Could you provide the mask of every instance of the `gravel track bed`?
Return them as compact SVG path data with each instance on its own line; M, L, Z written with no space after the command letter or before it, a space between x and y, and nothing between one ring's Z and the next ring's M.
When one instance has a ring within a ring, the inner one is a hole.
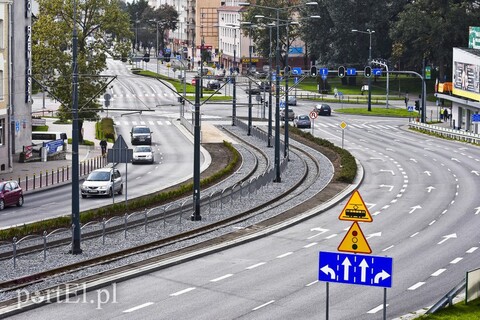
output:
M101 237L95 239L82 241L83 254L78 255L68 254L69 246L55 248L47 251L47 259L43 263L43 252L20 257L17 261L17 268L13 270L13 264L12 260L0 262L0 268L4 271L0 275L0 281L17 278L53 268L106 254L163 238L216 221L222 220L232 215L266 202L278 195L283 193L297 183L304 169L304 161L295 153L290 150L290 160L286 169L282 174L282 183L271 183L259 190L254 194L240 198L231 203L224 204L222 208L202 209L202 221L191 222L187 216L182 219L167 219L165 226L163 221L149 223L146 232L144 226L128 229L126 240L124 231L106 236L104 246ZM304 185L309 187L294 192L295 196L289 196L290 200L280 205L274 205L237 224L225 227L195 238L183 241L144 253L131 256L104 265L100 265L67 274L56 276L25 288L31 293L67 282L74 282L79 279L118 267L150 258L167 253L236 231L240 228L245 228L275 216L311 198L326 186L333 177L333 165L324 155L301 144L303 150L309 149L309 153L315 157L320 166L320 177L313 174L312 169ZM238 174L233 175L219 184L202 192L211 192L224 189L242 180L242 173L250 172L249 164L253 166L256 152L241 145L234 145L241 154L244 160ZM270 160L269 166L273 165L274 153L274 148L267 148L265 142L252 136L247 136L245 132L237 127L229 127L224 129L254 145L267 154ZM17 298L17 291L0 292L0 301ZM262 173L268 165L265 161L259 161L258 172ZM309 166L314 166L313 160L303 155ZM298 144L290 140L292 146Z

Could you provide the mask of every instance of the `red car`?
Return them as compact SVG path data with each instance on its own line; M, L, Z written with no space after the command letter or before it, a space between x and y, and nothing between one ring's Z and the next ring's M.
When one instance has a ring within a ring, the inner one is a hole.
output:
M7 206L15 205L19 207L23 206L24 202L23 191L19 185L17 181L10 180L6 181L0 181L0 210L3 210Z

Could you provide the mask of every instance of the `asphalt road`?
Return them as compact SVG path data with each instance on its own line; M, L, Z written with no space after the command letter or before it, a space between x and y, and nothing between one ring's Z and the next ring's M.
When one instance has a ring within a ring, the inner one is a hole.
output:
M373 223L360 224L374 255L393 257L392 287L386 290L388 320L430 306L462 280L467 270L478 268L480 239L478 235L479 201L475 191L480 185L478 168L480 149L467 144L438 139L404 130L407 120L340 115L335 113L330 117L321 117L316 120L314 133L348 149L364 165L365 177L359 191L373 218ZM300 319L326 318L326 284L318 281L318 251L335 252L352 222L337 220L347 200L307 221L263 239L182 264L87 294L70 303L55 303L11 318L14 319L53 318L68 314L71 319L95 318L100 319ZM382 319L384 290L376 287L330 283L329 290L329 319ZM307 115L312 103L304 103L295 109ZM206 115L219 115L215 107L204 111ZM340 126L342 120L348 124L343 132Z

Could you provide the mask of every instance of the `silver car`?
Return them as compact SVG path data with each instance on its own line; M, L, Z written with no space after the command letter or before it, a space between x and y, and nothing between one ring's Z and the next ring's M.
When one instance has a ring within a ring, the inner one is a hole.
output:
M133 164L140 163L148 163L153 164L154 162L154 154L153 150L151 146L136 146L133 151L133 155L132 162Z
M112 197L114 193L123 194L123 180L121 175L118 169L112 168L101 168L103 169L98 169L91 172L83 183L81 187L81 194L82 198L86 198L88 196L93 196L98 195Z

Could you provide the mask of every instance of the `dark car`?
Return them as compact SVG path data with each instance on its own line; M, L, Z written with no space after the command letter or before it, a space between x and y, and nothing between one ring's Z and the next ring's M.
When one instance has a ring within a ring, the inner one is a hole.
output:
M318 115L323 115L330 116L331 114L331 108L329 105L325 104L320 104L315 106L314 110L317 114Z
M260 94L261 90L260 87L256 86L252 86L249 90L248 86L245 91L248 94L256 95L254 94Z
M259 89L264 92L270 92L271 90L271 88L268 82L261 82L259 85Z
M131 141L132 145L140 145L138 144L147 145L151 145L151 135L152 133L148 127L143 125L139 125L137 126L133 126L131 130Z
M311 124L310 117L307 115L299 115L294 118L294 127L301 128L311 128Z
M19 207L23 206L24 202L23 191L19 185L17 181L11 180L7 180L9 181L4 181L0 182L0 210L3 210L7 206L15 205Z
M219 80L215 79L209 79L206 84L206 88L212 90L214 90L219 89L221 85Z

